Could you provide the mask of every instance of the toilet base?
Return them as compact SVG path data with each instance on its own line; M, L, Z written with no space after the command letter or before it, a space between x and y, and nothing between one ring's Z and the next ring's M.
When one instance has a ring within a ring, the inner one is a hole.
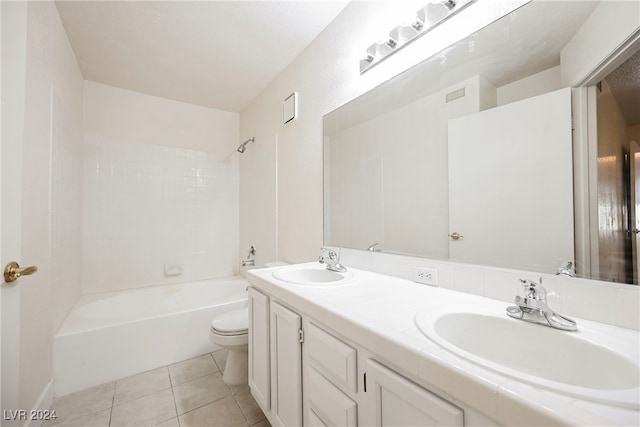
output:
M248 380L248 352L246 351L229 350L228 352L227 359L223 375L223 382L230 385L240 385L247 384Z

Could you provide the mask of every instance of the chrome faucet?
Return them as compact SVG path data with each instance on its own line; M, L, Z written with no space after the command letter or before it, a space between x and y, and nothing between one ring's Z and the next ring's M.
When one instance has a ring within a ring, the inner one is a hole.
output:
M569 277L574 277L573 268L573 263L572 261L568 261L568 262L560 267L556 273L556 275L561 275Z
M577 327L576 322L559 314L554 312L547 304L547 294L545 289L541 284L543 279L540 276L539 283L529 280L519 279L525 290L524 297L517 295L515 299L516 306L509 306L506 310L508 315L511 317L567 331L576 331Z
M322 264L326 264L327 270L338 272L346 272L347 268L340 264L339 261L340 256L334 250L326 248L321 248L321 253L318 261Z
M375 243L367 247L367 251L378 252L380 251L380 247L379 249L380 244L379 243Z
M256 247L253 245L251 245L248 250L248 254L246 260L242 260L242 267L255 266L255 261L254 257L256 253Z

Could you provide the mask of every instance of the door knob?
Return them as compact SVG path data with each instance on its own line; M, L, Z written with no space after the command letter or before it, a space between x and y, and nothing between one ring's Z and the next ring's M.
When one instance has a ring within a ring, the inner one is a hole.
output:
M22 276L29 275L33 274L33 273L37 272L37 266L32 266L21 268L17 262L11 262L6 265L4 272L4 276L5 282L10 283L15 281Z
M449 237L453 240L458 240L464 237L457 232L452 232L454 233L449 234Z

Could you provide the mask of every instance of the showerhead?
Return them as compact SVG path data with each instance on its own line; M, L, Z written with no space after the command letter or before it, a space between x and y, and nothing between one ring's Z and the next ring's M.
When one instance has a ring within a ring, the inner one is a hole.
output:
M240 144L240 145L237 149L238 152L240 153L244 153L246 149L246 145L250 142L254 142L255 138L253 137Z

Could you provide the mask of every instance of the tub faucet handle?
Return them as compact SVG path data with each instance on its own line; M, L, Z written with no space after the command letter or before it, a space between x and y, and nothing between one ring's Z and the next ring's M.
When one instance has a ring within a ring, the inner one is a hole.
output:
M251 245L248 250L248 254L247 259L250 259L251 256L255 256L256 252L256 247L253 245Z
M246 258L246 260L242 260L242 267L253 266L255 266L255 261L254 257L256 253L256 248L254 245L250 245L249 249L248 250L248 254Z

